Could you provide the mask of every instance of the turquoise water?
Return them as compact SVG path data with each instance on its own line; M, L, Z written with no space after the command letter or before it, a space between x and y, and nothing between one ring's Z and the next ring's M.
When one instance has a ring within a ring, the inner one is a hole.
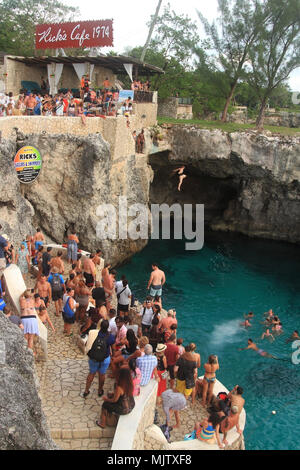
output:
M179 324L178 337L184 337L184 343L195 342L203 364L210 353L219 355L220 370L216 376L229 389L238 384L244 388L247 417L245 433L246 449L271 450L299 449L298 438L300 434L300 366L291 363L292 350L291 343L285 344L286 340L295 329L300 330L300 297L299 290L300 252L299 247L270 241L264 241L229 235L208 234L204 248L198 252L184 251L184 241L151 241L147 247L127 264L119 269L119 274L126 273L131 289L139 300L144 299L152 262L158 262L161 269L165 270L167 281L163 293L163 306L167 309L176 307ZM263 331L262 316L271 307L283 323L284 333L271 343L266 339L260 340ZM263 349L284 360L263 358L253 351L237 351L241 347L247 347L247 338L251 338ZM254 312L253 326L246 331L240 324L244 314L250 311ZM203 366L198 373L203 375ZM276 415L271 414L272 410L276 410Z

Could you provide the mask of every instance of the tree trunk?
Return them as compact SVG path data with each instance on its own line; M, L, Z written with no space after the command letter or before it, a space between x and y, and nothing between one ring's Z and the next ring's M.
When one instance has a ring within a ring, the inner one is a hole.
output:
M227 115L229 106L231 102L237 83L238 82L235 82L230 91L230 93L228 97L227 98L223 111L221 119L222 122L226 122Z
M149 45L153 31L158 17L160 8L162 3L162 0L159 0L158 3L154 17L150 27L147 39L140 58L141 62L143 62L145 57L145 55Z
M264 126L265 110L267 102L267 100L268 99L264 98L261 103L261 104L258 116L256 122L256 129L261 130L263 130Z

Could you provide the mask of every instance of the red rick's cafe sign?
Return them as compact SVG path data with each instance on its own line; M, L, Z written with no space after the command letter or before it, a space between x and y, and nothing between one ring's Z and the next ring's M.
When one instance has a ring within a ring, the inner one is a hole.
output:
M37 49L77 48L92 47L113 47L113 20L100 20L98 21L73 22L56 24L41 24L36 26L35 43Z

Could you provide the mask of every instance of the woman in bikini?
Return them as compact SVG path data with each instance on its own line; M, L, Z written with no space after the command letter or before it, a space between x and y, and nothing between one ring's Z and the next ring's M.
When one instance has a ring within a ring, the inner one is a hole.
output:
M219 365L217 356L213 355L210 355L206 364L204 364L205 373L204 375L202 395L202 406L206 408L207 393L208 395L208 403L210 403L213 395L213 390L216 379L216 375L215 372L219 369Z
M39 332L37 319L33 296L30 291L31 290L27 290L20 296L21 320L24 328L23 332L29 348L33 351L33 342L34 336L39 336Z

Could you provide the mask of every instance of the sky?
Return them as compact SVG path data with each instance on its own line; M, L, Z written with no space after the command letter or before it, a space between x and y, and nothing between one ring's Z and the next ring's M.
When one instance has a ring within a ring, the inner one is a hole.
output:
M110 1L88 0L64 0L63 3L80 8L80 19L84 20L107 19L114 19L114 50L121 54L127 48L145 45L149 29L147 24L154 13L158 4L158 0L114 0ZM160 13L162 13L164 6L170 3L172 9L179 15L183 14L188 16L195 22L199 24L199 34L201 38L206 38L196 11L199 10L210 22L218 16L217 7L217 0L163 0ZM290 75L289 84L293 91L300 91L300 67ZM110 48L103 48L103 53L109 52Z

